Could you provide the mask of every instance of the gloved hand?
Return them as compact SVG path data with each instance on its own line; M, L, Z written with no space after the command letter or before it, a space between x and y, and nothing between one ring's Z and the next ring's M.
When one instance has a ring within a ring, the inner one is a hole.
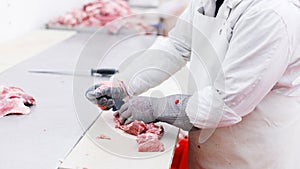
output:
M98 105L102 110L108 110L114 107L115 110L117 110L124 104L123 99L130 96L128 94L124 84L120 81L114 81L116 82L110 81L105 81L99 83L92 86L87 90L85 95L87 99L93 103Z
M159 121L166 122L182 129L188 131L196 129L190 121L185 111L186 105L188 100L190 96L188 95L173 95L161 98L145 97L140 96L138 97L134 97L128 100L120 109L117 113L119 114L119 119L121 122L126 124L136 120L144 121L146 123L154 122Z

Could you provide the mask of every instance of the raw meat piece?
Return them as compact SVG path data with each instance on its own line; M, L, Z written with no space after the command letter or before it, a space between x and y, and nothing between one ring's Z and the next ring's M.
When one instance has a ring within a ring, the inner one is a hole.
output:
M146 124L144 122L135 120L135 121L126 125L121 125L120 128L121 129L126 132L133 135L138 136L140 134L145 132L146 130Z
M88 26L101 27L114 20L120 17L131 15L131 11L129 7L125 1L121 0L96 0L96 1L85 4L81 9L71 10L73 11L67 12L64 16L60 16L54 19L49 22L49 26L59 25L63 25L71 27L78 26Z
M49 21L48 25L51 26L62 25L70 27L79 26L83 26L102 27L115 20L119 18L125 18L119 22L115 22L114 24L109 26L108 29L110 33L117 33L122 27L129 28L133 29L139 32L143 32L150 33L150 27L146 24L144 22L142 18L131 15L133 14L126 1L122 0L96 0L86 4L80 9L73 10L69 12L67 12L64 16L60 16Z
M138 135L136 140L138 144L141 144L150 140L154 139L158 139L158 135L151 133L146 133Z
M11 114L28 114L30 113L30 109L31 108L27 107L35 104L35 99L31 96L25 93L24 92L23 90L17 87L12 87L0 86L0 117Z
M151 124L147 124L147 128L146 133L152 133L157 135L159 139L163 136L164 132L164 128L160 125L160 126L153 124L155 123L149 123Z
M138 149L139 152L160 152L164 151L164 145L157 139L151 139L143 143L139 144Z
M158 135L158 138L161 138L164 132L163 126L159 126L154 124L155 123L145 124L144 122L136 120L133 122L125 125L121 125L120 121L119 120L119 116L116 112L116 114L114 114L114 119L116 123L115 128L119 128L124 131L128 133L136 136L143 133L152 133Z
M138 135L136 140L139 145L138 147L138 151L141 152L160 152L164 151L164 145L159 140L159 136L157 134L151 133L146 133Z
M17 87L13 87L0 86L0 100L10 99L17 98L21 99L25 105L34 105L35 103L35 99L31 96L27 94L21 89Z
M121 123L119 119L119 114L117 113L114 114L114 119L116 123L115 128L120 128L121 127Z
M164 147L163 143L162 143L158 140L163 136L164 130L163 126L159 126L154 124L155 123L145 124L144 122L135 120L134 122L124 125L121 124L119 118L119 114L117 113L113 115L116 123L115 127L120 129L130 134L137 136L137 143L139 144L138 149L139 152L160 152L164 151Z

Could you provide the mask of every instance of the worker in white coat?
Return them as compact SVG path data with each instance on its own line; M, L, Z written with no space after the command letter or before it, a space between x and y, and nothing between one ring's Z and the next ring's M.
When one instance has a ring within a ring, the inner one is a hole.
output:
M167 38L160 38L146 51L142 55L141 59L136 59L116 77L114 82L102 82L90 88L86 94L87 98L100 106L112 107L116 99L123 99L127 100L118 112L122 122L126 123L136 120L142 120L146 122L163 121L189 131L189 169L266 169L289 169L300 168L298 161L300 153L300 0L226 0L222 2L214 0L196 0L190 2L189 6L181 16ZM183 67L188 62L190 62L190 79L196 84L190 87L190 93L167 96L162 98L142 97L139 94L163 82ZM206 132L208 137L201 137L201 134Z

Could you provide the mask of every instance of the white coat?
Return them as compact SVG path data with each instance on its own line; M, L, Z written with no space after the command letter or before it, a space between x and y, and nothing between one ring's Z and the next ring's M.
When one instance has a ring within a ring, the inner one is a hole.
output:
M225 0L216 18L224 20L221 33L228 45L217 44L225 49L216 49L216 55L221 57L219 65L222 69L222 76L213 76L213 81L209 81L205 75L199 77L192 75L196 84L192 91L186 110L189 117L194 126L204 129L212 129L218 127L211 136L199 142L200 131L189 133L189 167L193 169L203 168L207 169L226 168L230 169L253 168L300 168L296 161L300 154L300 118L300 85L299 81L300 73L300 2L296 0ZM146 52L130 66L119 75L117 79L123 80L128 88L130 94L136 95L161 83L185 65L187 61L195 62L193 58L202 58L201 53L197 48L207 44L195 34L195 29L202 26L199 17L199 12L209 18L214 17L215 5L215 0L194 0L179 19L175 27L170 33L168 38L161 38ZM191 65L191 73L198 74L193 70ZM220 42L212 40L211 42Z

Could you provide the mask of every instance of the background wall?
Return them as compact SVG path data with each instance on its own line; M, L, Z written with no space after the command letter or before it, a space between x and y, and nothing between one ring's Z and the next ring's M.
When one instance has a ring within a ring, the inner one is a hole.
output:
M3 42L8 41L23 35L36 29L43 28L45 24L52 18L63 14L71 9L78 8L84 3L91 1L89 0L0 0L0 43Z

